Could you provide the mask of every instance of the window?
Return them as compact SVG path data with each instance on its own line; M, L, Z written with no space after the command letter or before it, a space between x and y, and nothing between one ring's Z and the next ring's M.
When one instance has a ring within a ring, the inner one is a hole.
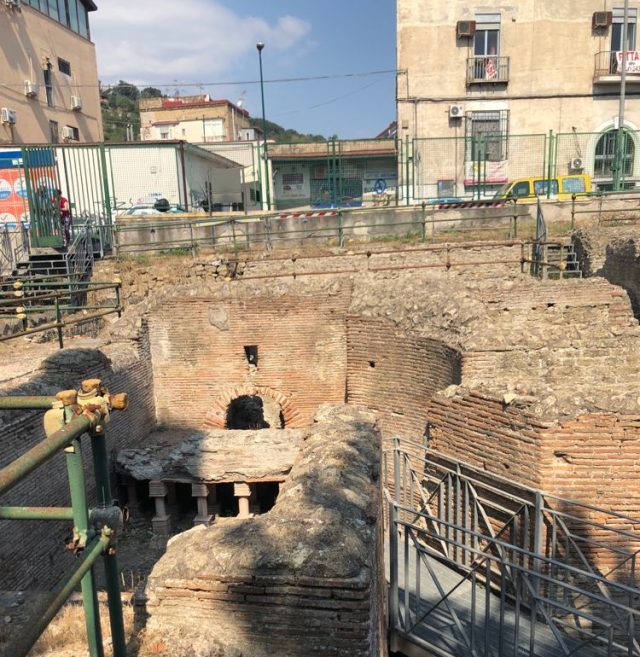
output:
M25 3L69 28L78 34L88 39L90 38L88 15L87 9L81 0L24 0Z
M466 130L466 161L472 161L485 160L495 162L506 160L508 156L508 111L503 109L498 111L473 112L467 113Z
M489 55L499 55L500 41L500 14L476 14L475 18L476 22L476 32L474 36L474 54L477 58Z
M52 67L51 63L47 63L43 71L45 90L46 94L47 106L52 107L54 106L53 97Z
M50 140L52 144L56 144L60 142L59 135L59 125L57 121L49 120L50 136Z
M61 58L58 58L58 68L60 72L68 76L72 76L71 69L71 64L67 61Z
M78 128L73 126L65 126L64 131L68 136L67 138L74 141L79 141L80 137Z
M624 50L633 51L636 49L636 39L637 9L629 9L627 31L627 44L625 49L623 46L623 37L624 8L613 8L613 19L611 33L611 50L610 73L620 73L620 67L617 53Z
M537 196L546 196L548 192L548 180L535 180L534 183L534 194ZM558 195L558 179L551 179L551 195Z
M611 130L601 135L596 145L594 163L594 176L609 177L613 176L615 169L615 159L618 130ZM622 167L624 175L632 175L634 166L635 145L632 137L624 131L622 148L623 152L623 160Z
M585 179L582 175L577 177L572 177L564 178L562 182L562 189L563 193L584 193L586 190L586 184Z
M516 198L527 197L531 195L529 181L520 181L514 185L510 193L511 196Z
M282 185L303 185L304 177L303 173L282 173Z
M159 139L164 140L168 140L172 138L172 129L170 128L163 128L159 130Z
M622 42L623 25L624 17L624 8L613 8L613 20L611 34L611 51L620 51L624 50ZM626 50L636 50L636 35L637 9L630 9L628 15L627 44Z

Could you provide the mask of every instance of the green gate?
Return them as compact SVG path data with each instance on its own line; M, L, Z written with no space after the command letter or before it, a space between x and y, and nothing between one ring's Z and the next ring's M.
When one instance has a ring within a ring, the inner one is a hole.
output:
M55 194L56 190L60 188L60 183L54 147L48 146L37 146L35 147L23 147L22 152L23 168L29 208L29 215L31 227L31 246L36 247L63 247L63 238L60 222L60 213Z

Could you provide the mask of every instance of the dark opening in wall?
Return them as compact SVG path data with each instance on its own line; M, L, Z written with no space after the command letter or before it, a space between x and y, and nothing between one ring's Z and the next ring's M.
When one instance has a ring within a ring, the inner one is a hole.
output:
M258 362L258 345L248 345L244 347L245 357L248 363L251 365L257 366Z
M220 515L224 517L234 517L238 515L238 501L234 494L234 487L232 483L218 483L216 488L217 492L217 499L220 509Z
M369 361L368 361L370 369L371 368L375 368L376 364L375 361L371 360Z
M230 402L227 408L225 424L225 429L250 430L272 428L284 428L284 417L278 404L269 398L265 400L257 395L241 395Z
M279 490L279 484L276 482L260 482L255 484L255 492L260 514L266 513L274 506L278 496Z

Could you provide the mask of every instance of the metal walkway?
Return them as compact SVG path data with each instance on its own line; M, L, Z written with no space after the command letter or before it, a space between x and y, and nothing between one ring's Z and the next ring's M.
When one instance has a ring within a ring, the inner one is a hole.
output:
M385 453L386 494L388 500L386 561L389 586L389 624L391 649L411 656L474 657L639 657L638 624L640 613L640 590L634 585L640 542L638 534L606 524L633 526L639 521L596 508L548 495L492 475L409 442L396 440L393 449Z

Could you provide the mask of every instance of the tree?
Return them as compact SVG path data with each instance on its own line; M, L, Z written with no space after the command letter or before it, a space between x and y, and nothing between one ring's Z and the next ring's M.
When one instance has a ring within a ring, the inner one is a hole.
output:
M162 97L162 93L161 90L153 87L145 87L140 93L140 98L151 98Z

